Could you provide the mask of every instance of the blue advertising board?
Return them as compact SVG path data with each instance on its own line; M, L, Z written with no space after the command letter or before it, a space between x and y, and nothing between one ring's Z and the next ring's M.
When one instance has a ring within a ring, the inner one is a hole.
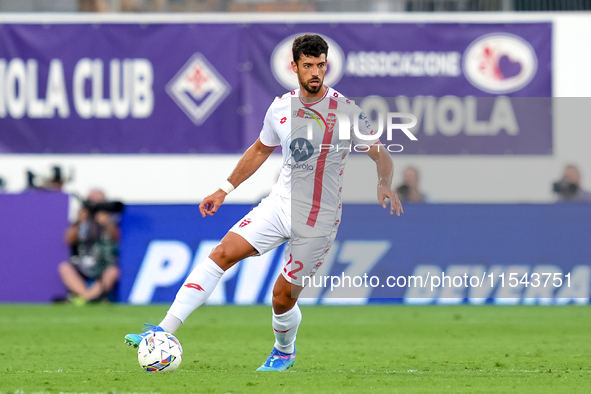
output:
M342 223L335 243L320 269L309 283L299 302L331 304L381 302L431 303L532 303L537 304L588 303L591 289L591 244L587 241L591 230L591 205L567 204L543 205L415 205L407 204L401 217L390 216L377 205L344 205ZM134 303L172 302L178 289L194 266L204 259L232 225L253 207L246 205L224 205L214 217L201 218L196 205L130 205L123 215L123 235L121 260L122 278L119 288L119 301ZM269 303L273 284L285 263L280 249L261 256L249 258L228 270L209 300L209 304L240 304ZM355 285L341 284L348 277Z

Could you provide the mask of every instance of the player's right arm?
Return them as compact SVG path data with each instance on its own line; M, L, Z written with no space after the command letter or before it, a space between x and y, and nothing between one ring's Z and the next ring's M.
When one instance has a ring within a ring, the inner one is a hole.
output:
M274 150L274 146L265 146L258 138L253 145L247 149L239 161L237 165L227 180L236 188L243 182L256 172ZM200 211L203 217L207 215L214 215L218 209L223 203L227 194L224 190L219 189L206 197L199 206Z

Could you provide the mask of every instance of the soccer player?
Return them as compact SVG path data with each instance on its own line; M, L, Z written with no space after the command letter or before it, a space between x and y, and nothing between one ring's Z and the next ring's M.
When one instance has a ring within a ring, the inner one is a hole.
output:
M128 334L125 339L126 344L137 347L144 336L153 331L163 331L174 333L190 314L207 300L226 270L238 262L251 256L263 254L287 242L284 254L284 268L274 284L272 303L273 309L272 324L276 342L270 355L259 371L284 371L294 364L296 355L295 340L302 316L296 301L305 284L303 278L312 276L322 263L334 240L340 222L343 172L352 142L365 146L368 155L376 162L378 175L377 197L382 207L387 208L386 198L390 200L390 214L403 212L398 196L392 189L393 165L390 155L374 134L365 116L355 104L323 83L327 66L328 44L318 35L306 34L295 39L292 48L293 55L292 68L298 77L300 88L275 99L267 111L260 136L244 154L227 180L219 189L204 199L199 208L203 217L215 214L229 193L252 175L278 146L282 147L283 163L279 179L268 196L248 214L234 225L206 259L197 265L178 292L167 314L157 327L148 323L142 334ZM348 116L351 126L351 139L339 139L337 116Z

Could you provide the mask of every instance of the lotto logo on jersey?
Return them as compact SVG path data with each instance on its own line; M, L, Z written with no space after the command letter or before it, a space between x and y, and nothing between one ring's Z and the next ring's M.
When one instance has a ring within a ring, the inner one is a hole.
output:
M231 88L228 83L207 60L202 54L196 52L173 78L166 87L167 92L191 120L197 125L201 125L214 111L230 92Z
M249 224L251 223L251 219L244 219L239 225L240 228L244 227Z
M199 284L193 283L189 283L184 285L185 287L192 288L199 291L205 291Z

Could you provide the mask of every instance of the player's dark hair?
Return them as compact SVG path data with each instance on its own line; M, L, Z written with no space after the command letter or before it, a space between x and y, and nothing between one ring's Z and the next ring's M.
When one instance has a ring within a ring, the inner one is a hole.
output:
M301 56L302 55L313 57L318 57L322 54L328 55L328 45L326 41L320 36L315 34L307 34L300 36L296 37L293 43L292 48L293 60L297 63Z

